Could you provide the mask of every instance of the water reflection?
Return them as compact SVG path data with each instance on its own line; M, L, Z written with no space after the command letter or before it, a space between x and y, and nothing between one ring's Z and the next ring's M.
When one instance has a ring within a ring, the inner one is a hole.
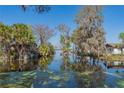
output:
M38 66L39 68L37 69L44 70L42 69L47 69L48 66L52 61L54 57L55 56L50 56L48 57L44 57L40 58L40 60L38 62Z
M28 72L19 72L21 73L15 72L5 73L1 73L0 76L1 77L0 80L0 87L9 88L9 87L12 88L16 87L20 88L27 87L31 87L31 86L33 83L34 78L35 80L36 72L32 71Z
M88 87L92 88L90 87L106 87L105 83L105 79L106 75L102 72L104 72L104 70L101 66L98 61L90 60L88 59L90 58L85 57L74 60L72 61L74 62L70 62L70 57L68 56L65 57L65 56L61 59L63 59L63 64L62 62L61 68L65 70L76 72L74 75L74 78L76 85L77 83L76 87L83 88Z
M2 62L0 65L0 72L4 72L17 71L29 71L39 69L43 69L47 68L48 64L52 61L53 57L54 56L51 56L47 57L43 57L39 59L31 60L25 60L27 61L23 60L15 60L6 62Z
M101 66L102 65L97 64L100 62L96 61L94 63L94 60L89 60L89 58L87 57L85 57L73 60L73 62L70 61L70 57L68 56L64 57L66 56L62 57L63 61L62 66L61 64L61 68L65 70L66 69L70 69L74 71L80 72L91 71L98 72L96 71L101 71L102 73L103 69Z
M75 79L78 85L76 85L80 88L94 88L105 87L105 74L100 71L99 72L95 72L91 73L92 72L87 72L83 73L85 72L79 73L76 75L75 74Z
M54 56L56 57L52 56L50 57L42 57L42 58L38 60L34 60L22 61L17 60L15 61L5 62L0 64L0 72L6 72L4 73L0 73L0 87L37 87L35 88L42 87L81 87L79 88L86 87L124 87L122 82L124 81L124 70L122 66L118 68L116 67L121 65L123 64L119 62L117 63L107 62L109 63L102 61L94 61L88 58L87 57L73 60L72 59L70 56ZM54 69L51 68L56 68L56 67L60 68L60 70ZM108 65L109 67L111 64L111 68L108 69ZM57 53L56 53L57 55L59 54Z
M61 70L69 70L70 68L71 60L70 62L70 57L68 56L63 56L62 59L63 61L61 65Z
M109 62L109 61L103 64L106 66L107 66L108 70L110 68L124 68L124 62L119 61Z

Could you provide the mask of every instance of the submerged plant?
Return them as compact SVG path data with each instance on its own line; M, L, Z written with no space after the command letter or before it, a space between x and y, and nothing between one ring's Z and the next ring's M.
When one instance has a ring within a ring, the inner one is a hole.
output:
M120 80L118 80L117 83L120 88L124 88L124 80L122 79Z

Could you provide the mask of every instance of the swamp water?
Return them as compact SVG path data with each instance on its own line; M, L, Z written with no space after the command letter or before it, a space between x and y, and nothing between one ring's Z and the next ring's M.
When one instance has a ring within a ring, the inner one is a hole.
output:
M101 61L97 63L102 69L102 71L97 71L92 73L92 71L87 71L81 72L73 70L68 68L68 64L65 64L62 59L62 56L60 56L60 51L57 51L53 59L52 60L42 59L38 66L30 64L30 66L29 67L33 69L31 70L23 71L21 72L17 71L5 72L1 72L0 75L0 87L11 87L9 88L16 87L20 88L24 87L42 88L72 88L91 87L97 88L102 87L115 87L113 88L120 87L124 87L124 69L123 65L118 66L118 62L106 64L103 60L103 62ZM70 61L74 61L72 59L72 57ZM7 65L6 68L8 68ZM35 68L37 69L34 69Z

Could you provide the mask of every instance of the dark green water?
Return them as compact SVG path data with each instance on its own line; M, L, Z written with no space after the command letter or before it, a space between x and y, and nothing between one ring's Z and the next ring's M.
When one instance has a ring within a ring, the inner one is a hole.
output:
M63 62L62 56L60 56L60 52L58 51L52 60L50 60L42 59L38 66L34 65L35 64L30 64L28 68L30 68L30 71L26 71L20 72L19 71L3 72L0 73L0 87L23 87L46 88L67 88L76 88L89 87L93 88L109 87L115 87L113 88L120 87L124 87L124 69L123 67L115 68L114 63L112 67L107 67L109 66L105 64L103 60L103 62L101 61L96 65L102 68L102 70L94 72L92 72L92 69L87 71L76 71L72 69L69 68L67 64ZM70 62L73 61L72 57L70 61ZM83 65L82 68L84 68ZM118 63L117 61L116 63ZM77 67L76 69L78 69ZM85 69L87 69L86 67Z

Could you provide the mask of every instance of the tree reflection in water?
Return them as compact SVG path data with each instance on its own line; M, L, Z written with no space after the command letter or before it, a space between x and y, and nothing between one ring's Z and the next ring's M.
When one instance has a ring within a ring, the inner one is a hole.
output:
M94 61L93 59L93 61L88 59L87 57L83 57L79 59L74 60L74 62L70 62L70 60L69 56L65 56L67 57L63 57L63 63L61 67L61 68L65 70L70 70L76 72L77 72L74 77L78 87L92 87L90 88L95 87L105 87L105 74L102 72L104 71L102 67L98 64L98 61Z
M70 64L70 57L68 56L63 56L62 58L63 62L61 66L61 70L69 70Z
M42 57L38 62L38 69L44 70L42 69L47 69L48 65L52 62L54 56L50 56L48 57Z
M39 59L31 60L25 60L27 61L23 60L15 60L6 62L2 62L0 65L0 72L4 72L17 71L27 71L36 70L37 68L42 69L43 69L47 68L48 64L52 61L53 57L54 56L51 56L47 57L43 57Z
M105 75L101 72L103 72L103 69L97 63L97 62L94 64L85 57L80 59L72 60L75 62L71 62L71 60L70 56L63 56L63 61L61 65L61 70L58 74L50 71L47 71L48 67L48 65L52 62L53 58L53 56L49 56L51 57L41 57L41 59L37 60L28 60L28 62L20 61L21 62L17 61L9 62L2 64L0 64L0 71L8 71L10 72L5 74L1 74L0 77L0 87L53 87L75 87L104 87ZM12 72L9 71L15 71L19 71L19 67L21 67L22 72L18 73ZM68 83L70 82L73 82L73 84ZM45 73L43 70L45 70L46 69ZM31 71L29 70L33 70L34 71ZM39 70L36 70L37 69Z
M1 73L0 76L0 87L7 87L5 88L12 87L10 88L15 87L20 87L18 88L25 87L32 87L32 84L36 82L33 81L35 80L37 76L36 74L37 72L35 71L37 68L41 70L46 69L47 69L48 64L50 64L51 60L52 62L53 56L49 56L51 57L42 57L41 59L37 60L28 60L27 62L21 61L13 61L2 64L0 64L0 72L9 72L7 73ZM20 66L22 71L20 73L12 72L13 71L19 71Z
M95 64L93 61L93 65L91 60L89 61L90 60L86 57L82 57L85 59L79 61L79 59L77 63L76 60L74 64L71 64L71 67L73 70L78 72L79 73L75 75L75 79L78 85L78 87L92 87L90 88L95 87L104 87L105 81L104 83L105 79L105 73L104 75L102 67L101 67L96 60Z
M37 61L35 60L29 60L25 62L26 61L20 60L22 61L18 60L13 60L15 61L11 61L4 63L3 62L0 66L0 72L4 72L13 71L28 71L36 69L37 65Z
M105 81L105 74L104 74L101 72L95 72L89 73L91 72L87 73L89 72L81 72L83 73L79 73L75 75L75 79L78 85L77 86L81 88L82 87L83 88L87 87L85 88L89 88L98 87L96 88L100 87L104 87Z

